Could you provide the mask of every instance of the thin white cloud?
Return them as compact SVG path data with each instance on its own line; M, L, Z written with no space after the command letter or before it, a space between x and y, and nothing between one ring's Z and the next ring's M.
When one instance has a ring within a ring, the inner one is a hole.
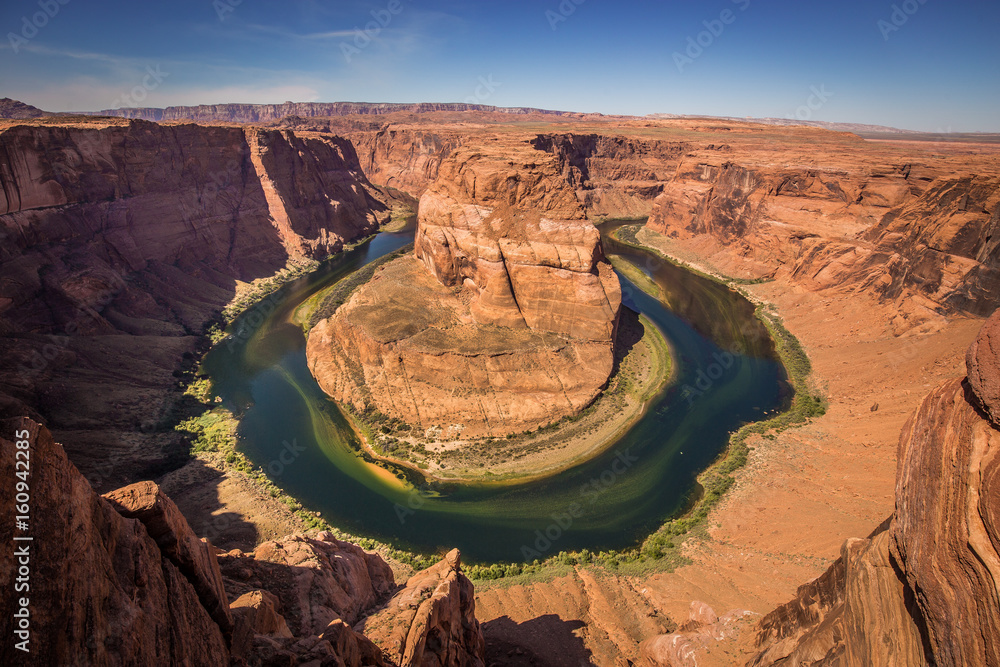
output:
M271 26L252 24L246 24L245 26L249 31L266 34L272 34L287 40L300 41L319 41L331 39L342 39L354 36L354 30L339 30L313 33L303 34L277 27Z
M18 51L25 51L38 55L70 58L76 60L84 60L106 62L114 64L118 64L132 59L100 53L88 52L71 49L55 48L31 42L18 46ZM12 50L11 44L4 42L0 42L0 50Z

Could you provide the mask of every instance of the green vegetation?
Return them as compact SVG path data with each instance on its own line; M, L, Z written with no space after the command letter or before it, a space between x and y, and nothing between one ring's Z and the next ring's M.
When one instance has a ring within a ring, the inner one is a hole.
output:
M640 269L636 266L617 255L608 255L608 259L614 269L623 275L630 281L646 293L662 301L664 297L662 289Z
M318 268L319 262L312 259L290 259L285 267L272 276L255 280L244 289L239 291L230 303L223 309L222 314L227 324L232 322L240 314L280 289L283 285L311 272Z
M319 322L332 316L340 306L346 302L356 290L369 281L380 267L398 258L413 252L413 244L409 244L400 249L371 262L329 287L314 294L308 299L295 311L294 320L307 332L316 326Z

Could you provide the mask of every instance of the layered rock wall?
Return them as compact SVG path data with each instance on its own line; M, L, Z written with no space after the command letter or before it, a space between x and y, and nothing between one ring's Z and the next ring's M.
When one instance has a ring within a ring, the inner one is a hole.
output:
M968 354L969 379L948 381L930 393L904 427L899 444L895 511L885 529L868 540L847 540L842 557L819 580L801 588L796 599L765 617L759 626L758 643L763 650L751 664L757 666L787 664L842 665L893 665L983 666L1000 664L1000 597L996 583L1000 578L1000 422L992 416L1000 404L995 388L1000 380L1000 352L995 345L1000 319L1000 312L989 320Z
M417 113L442 112L479 112L515 115L535 114L557 116L578 116L574 113L523 107L499 107L487 105L459 103L357 103L353 102L309 103L286 102L282 104L228 104L168 107L164 108L133 108L107 109L94 113L104 116L119 116L150 121L180 121L187 120L204 123L255 123L275 121L288 116L317 117L352 115L382 115L402 112Z
M220 557L210 543L196 537L174 503L151 482L142 482L99 496L67 458L48 430L27 418L0 421L1 519L0 537L20 549L18 557L0 559L0 581L7 592L22 582L18 597L26 599L27 624L13 614L25 605L11 604L0 623L7 639L0 647L0 660L5 665L280 665L318 663L348 667L431 664L450 667L484 664L484 640L476 618L473 584L461 572L458 551L397 588L391 569L380 557L325 533L297 534L259 545L252 554L235 550ZM24 514L13 501L19 492L29 496L28 529L15 532L33 539L14 541L15 514ZM17 461L30 460L29 473L17 489ZM20 648L15 629L26 632ZM402 644L393 643L396 631L402 631Z
M1000 200L1000 178L994 175L954 174L945 164L863 163L863 149L855 155L836 155L826 167L763 163L760 155L730 155L725 161L700 151L685 157L654 203L648 227L682 243L692 244L710 253L723 250L716 259L728 269L759 275L783 275L810 290L850 290L869 293L888 301L917 297L900 309L958 309L985 316L1000 305L1000 253L995 239Z
M141 121L94 121L90 123L16 125L0 133L0 334L5 349L0 359L0 414L42 417L69 443L71 456L93 483L103 490L148 476L182 458L182 442L172 431L157 429L183 355L190 355L204 326L234 297L236 282L271 275L291 259L318 257L340 250L344 241L373 232L390 213L364 175L351 143L333 136L303 139L291 132L184 125L166 127Z

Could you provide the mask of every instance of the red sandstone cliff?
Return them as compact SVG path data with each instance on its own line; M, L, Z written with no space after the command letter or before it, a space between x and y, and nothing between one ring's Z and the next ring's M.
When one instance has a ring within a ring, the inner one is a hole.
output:
M0 644L0 661L5 665L282 665L316 663L354 667L377 665L436 665L454 667L483 664L484 649L471 583L461 572L457 550L440 563L414 575L404 587L396 587L391 570L381 558L325 533L291 536L259 545L251 554L235 550L220 557L208 541L197 538L173 502L151 482L142 482L98 496L45 428L26 418L0 422L0 519L0 537L22 549L26 555L0 559L0 583L11 592L17 580L25 583L21 597L5 595L2 628L7 641ZM23 514L14 501L18 492L29 495L28 530L15 529L14 514ZM24 626L27 653L9 639ZM18 460L31 462L23 481L15 476ZM27 624L16 618L22 596L27 602ZM400 628L405 638L398 653L391 637ZM31 540L13 541L14 534Z
M720 158L699 151L686 157L655 202L647 226L684 244L719 253L715 260L726 269L761 275L787 274L792 281L812 290L837 289L872 293L886 300L917 298L900 310L953 308L986 315L1000 305L1000 253L995 239L1000 209L1000 179L996 175L955 173L942 162L915 163L875 158L866 162L867 147L859 146L856 153L835 154L823 165L812 164L795 153L784 156L745 152Z
M946 382L928 395L904 428L899 443L895 512L889 521L868 540L847 540L841 558L822 577L800 589L796 599L765 617L759 625L758 643L763 650L752 665L894 665L983 666L1000 664L1000 595L995 584L1000 578L1000 418L1000 344L1000 311L988 321L967 356L968 379Z
M365 177L351 143L333 136L302 139L291 132L183 125L167 127L141 121L94 121L65 124L14 125L0 132L0 260L0 415L30 414L49 423L69 444L71 456L93 483L103 489L151 475L183 457L183 444L173 432L157 428L183 355L190 355L203 326L233 297L236 282L271 275L291 258L317 257L340 250L344 241L373 232L389 212Z

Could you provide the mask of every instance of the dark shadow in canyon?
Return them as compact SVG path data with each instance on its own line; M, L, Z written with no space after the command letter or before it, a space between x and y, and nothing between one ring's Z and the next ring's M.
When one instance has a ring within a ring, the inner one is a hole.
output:
M620 311L618 327L615 343L615 352L611 377L615 377L619 370L620 364L631 351L635 345L639 343L645 333L645 329L637 312L623 305Z
M578 667L592 665L592 652L586 647L582 637L575 632L587 626L582 620L564 620L554 614L547 614L519 623L505 615L481 625L486 642L486 665L502 665L514 667Z

